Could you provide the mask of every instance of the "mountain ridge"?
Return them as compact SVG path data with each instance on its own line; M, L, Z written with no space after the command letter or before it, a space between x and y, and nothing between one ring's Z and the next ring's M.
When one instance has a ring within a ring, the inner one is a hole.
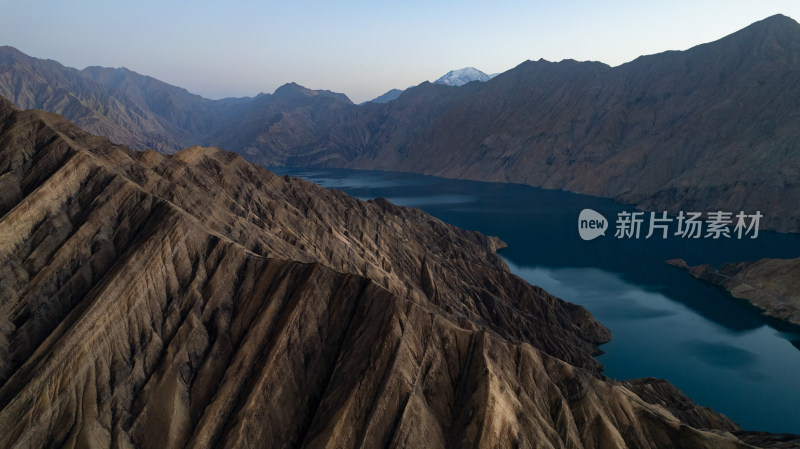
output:
M301 93L302 87L289 83L276 90L288 95L263 94L248 100L227 101L222 111L199 104L183 110L178 100L168 100L159 113L101 85L90 85L87 101L63 88L57 97L47 90L38 98L44 107L90 117L76 120L81 126L138 148L150 146L167 152L196 144L227 148L263 165L324 166L416 172L438 176L497 182L510 182L606 197L644 209L676 213L681 210L766 212L762 227L783 232L800 232L800 213L793 205L800 200L800 158L795 150L800 143L800 113L793 104L800 96L800 25L790 18L776 14L728 36L687 50L647 55L616 67L597 62L528 60L488 81L454 88L426 82L405 91L391 102L354 105L342 95ZM109 104L113 117L100 115L87 105ZM13 90L5 80L12 71L0 73L0 93ZM153 124L146 131L131 122ZM55 79L79 76L72 72Z
M797 151L800 116L793 104L800 95L800 26L786 16L776 16L757 23L721 40L682 51L642 57L614 68L601 63L566 60L559 62L527 61L485 83L472 83L451 91L437 90L426 84L407 91L402 97L350 122L331 127L325 133L337 144L315 147L310 162L303 147L287 148L263 147L255 160L267 165L295 165L295 159L307 164L417 172L431 175L497 182L512 182L607 197L648 210L676 212L682 209L767 211L764 227L794 233L800 230L800 215L793 205L800 200L800 191L794 180L800 176ZM347 140L347 136L368 134L369 140Z
M352 104L346 95L329 91L307 89L294 83L286 83L271 94L260 94L254 97L232 98L213 100L191 93L185 89L124 68L110 68L91 66L82 70L66 67L55 61L44 60L28 56L13 47L0 47L0 93L24 109L34 108L62 114L90 132L106 136L116 143L128 145L136 149L152 148L169 154L179 149L213 140L207 136L222 134L231 123L235 123L252 111L254 105L268 105L271 99L280 100L281 111L288 113L297 106L292 101L303 103L316 96L326 105L324 98L331 98L346 104Z
M191 147L170 156L151 151L137 152L91 135L58 116L40 111L19 111L0 98L0 238L0 311L0 447L133 447L152 448L274 446L400 447L529 446L544 443L581 448L628 447L746 448L750 436L725 417L692 402L664 380L643 379L620 382L603 377L593 355L609 334L585 309L560 300L510 274L495 250L499 243L476 232L460 230L415 209L400 208L382 199L364 202L296 178L276 176L232 153L213 148ZM759 434L758 438L774 445L774 436Z

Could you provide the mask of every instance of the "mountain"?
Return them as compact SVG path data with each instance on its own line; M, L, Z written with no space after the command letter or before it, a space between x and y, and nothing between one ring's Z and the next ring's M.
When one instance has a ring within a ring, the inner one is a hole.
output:
M0 94L14 102L18 107L44 109L70 117L81 127L119 142L124 142L136 147L151 147L168 152L178 147L176 133L154 113L130 97L84 76L80 71L65 67L54 61L32 58L11 47L0 47Z
M530 60L486 82L466 84L458 89L427 83L408 90L397 100L351 114L348 120L326 126L314 146L303 145L254 145L248 158L267 165L314 165L415 172L455 178L518 183L607 197L645 209L660 211L763 211L762 227L781 231L800 232L800 150L800 113L796 106L800 100L800 24L780 14L766 19L720 40L690 49L645 56L615 68L596 62Z
M433 82L433 84L441 84L447 86L459 87L473 81L479 81L481 82L488 81L499 74L488 75L473 67L466 67L462 69L449 71L440 78ZM398 89L392 89L387 92L369 101L372 103L387 103L396 99L405 91ZM417 86L410 86L407 90Z
M435 84L439 84L457 87L462 86L470 82L475 81L484 82L489 80L493 77L483 72L472 67L468 67L457 70L452 70L432 83Z
M533 447L745 448L744 440L777 444L779 437L743 432L723 416L696 404L663 380L643 379L622 382L604 378L593 355L610 334L585 309L554 297L512 275L495 251L501 241L450 226L416 209L400 208L382 199L364 202L295 178L279 177L221 149L193 147L169 156L150 151L136 152L89 134L59 116L39 111L19 111L0 97L0 338L0 448L78 447Z
M403 90L397 89L391 89L385 93L369 101L375 103L386 103L390 101L394 100L400 96L403 92Z
M488 75L471 67L462 69L451 71L435 81L433 83L458 87L472 81L487 81L497 75ZM406 90L392 89L368 102L382 104L397 99ZM417 86L410 86L407 90Z
M151 77L139 74L125 68L108 68L93 66L79 71L83 76L109 88L119 95L123 95L157 117L185 145L197 136L206 134L217 121L232 114L238 106L250 100L249 98L212 100L193 94L182 88L168 84Z
M349 99L343 94L322 90L314 91L303 88L303 93L292 97L263 94L253 98L235 98L212 100L190 93L186 90L124 68L88 67L82 70L65 67L57 62L32 58L11 47L0 47L0 93L21 108L36 108L63 115L87 131L107 137L116 143L125 144L136 149L152 148L168 154L184 147L223 139L229 128L252 118L255 109L261 117L268 113L293 112L295 107L312 108L315 100L326 106L330 99L352 105ZM290 84L283 86L291 90L300 86ZM274 97L280 107L271 104Z
M295 148L301 146L311 153L315 163L319 159L313 155L314 148L324 145L327 138L324 131L335 125L350 119L358 109L346 96L325 91L315 91L290 82L280 87L272 94L261 94L241 106L238 113L219 121L213 130L203 137L197 138L200 143L229 149L234 147L239 153L251 158L259 158L261 148Z
M242 154L250 160L268 166L323 166L404 171L466 179L517 183L611 198L646 210L763 212L761 228L800 233L800 151L800 111L800 24L778 14L721 39L689 49L641 57L615 68L596 62L530 60L487 81L465 84L458 89L426 82L408 90L391 102L354 105L346 97L289 84L272 94L237 100L206 100L174 87L123 69L67 69L57 63L30 58L7 48L0 52L0 92L20 106L58 111L88 130L140 149L155 148L167 153L191 145L219 146Z
M437 84L459 87L470 82L475 81L485 82L497 75L488 75L472 67L468 67L462 69L450 71L432 83ZM382 104L397 99L405 90L392 89L370 101L372 103L377 103ZM407 90L416 86L410 86Z
M795 325L800 325L800 269L800 258L793 259L762 259L750 262L726 263L718 269L709 264L690 267L681 259L667 261L672 265L687 270L692 276L723 288L733 296L746 300L760 309L767 315L774 318L789 322Z

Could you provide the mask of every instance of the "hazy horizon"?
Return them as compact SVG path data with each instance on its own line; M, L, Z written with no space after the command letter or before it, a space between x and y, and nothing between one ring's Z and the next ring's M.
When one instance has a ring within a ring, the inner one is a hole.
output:
M33 57L56 60L64 65L81 69L88 66L125 67L208 98L251 97L263 92L270 93L283 84L294 82L312 89L324 89L343 93L356 103L370 100L394 88L403 89L427 80L433 81L451 70L472 66L488 74L503 72L527 60L593 60L616 66L642 55L685 49L723 37L776 13L800 19L800 1L745 2L689 1L660 5L645 5L619 0L600 5L586 1L557 6L535 2L508 1L490 5L477 1L389 4L353 0L337 6L317 1L303 1L290 4L244 1L224 5L206 1L159 4L151 0L120 4L86 0L71 3L0 1L6 12L0 19L0 45L10 45Z

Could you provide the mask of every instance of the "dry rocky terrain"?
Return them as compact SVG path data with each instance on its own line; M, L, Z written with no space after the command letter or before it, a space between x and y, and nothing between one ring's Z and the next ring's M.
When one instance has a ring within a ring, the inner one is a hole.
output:
M778 448L787 437L745 433L724 416L697 405L665 381L644 379L622 382L605 378L594 356L611 335L581 307L560 300L514 276L494 252L503 242L450 226L416 209L399 208L381 198L367 203L295 178L280 177L220 149L194 147L168 157L153 151L137 152L86 133L61 117L39 111L19 111L0 98L0 448L378 447L697 448L745 448L744 440Z
M614 68L600 62L528 61L483 83L473 82L460 87L423 83L382 104L353 105L345 95L287 84L272 93L249 98L210 100L129 70L93 67L77 70L25 55L9 47L0 47L0 92L21 108L43 109L62 114L85 129L136 149L153 148L167 153L195 144L224 148L266 166L320 166L403 171L476 180L517 183L607 197L648 210L763 212L762 228L786 232L800 232L800 135L800 25L788 16L774 15L721 39L686 50L643 56Z
M726 263L718 269L711 265L688 266L685 261L679 259L666 261L672 265L685 269L695 277L721 287L728 291L733 296L746 300L762 310L766 315L795 324L800 326L800 259L763 259L752 262Z

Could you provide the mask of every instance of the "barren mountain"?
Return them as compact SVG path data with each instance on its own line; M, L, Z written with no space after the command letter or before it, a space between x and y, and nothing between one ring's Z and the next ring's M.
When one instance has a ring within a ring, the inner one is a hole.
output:
M340 123L352 117L358 108L349 101L346 96L328 91L307 89L294 83L290 83L278 88L272 95L262 94L243 105L239 112L220 122L215 129L206 136L202 142L225 148L235 148L237 152L249 158L260 158L260 148L268 147L281 148L305 147L306 155L312 162L318 162L321 158L314 153L314 148L320 143L320 138L327 139L324 133L334 124Z
M796 259L763 259L751 262L726 263L718 269L709 264L690 267L682 260L669 260L670 264L686 270L695 277L721 287L728 291L731 295L748 301L757 307L763 310L766 315L795 324L800 326L800 258Z
M65 67L55 61L32 58L11 47L0 47L0 95L7 97L20 108L35 108L65 115L83 128L117 142L123 142L138 148L152 147L169 153L179 147L177 132L139 102L121 92L94 81L78 70Z
M782 231L800 231L800 150L800 25L785 16L773 16L722 39L686 50L641 57L617 68L594 62L530 60L488 81L455 88L424 83L385 105L369 104L340 124L332 123L310 146L306 137L299 145L270 141L271 130L265 128L258 142L249 147L248 158L267 165L318 165L417 172L441 176L532 185L603 196L651 210L763 211L765 227ZM236 145L219 144L238 152Z
M800 232L800 150L800 110L800 24L779 14L756 23L725 38L684 51L673 51L639 58L615 68L596 62L530 60L485 82L453 87L427 83L408 89L394 101L354 106L345 96L287 84L273 94L244 99L211 101L128 70L91 68L80 71L33 58L5 47L0 53L0 92L21 107L34 107L64 114L84 128L135 148L154 148L169 152L188 145L211 145L234 151L264 165L325 166L406 171L449 177L525 184L608 197L649 210L747 211L764 213L762 228Z
M397 89L390 89L390 90L379 96L369 101L373 103L380 103L380 104L395 100L398 97L403 93L403 90Z
M610 334L581 307L566 303L512 275L494 251L502 242L444 224L416 209L399 208L384 200L364 202L295 178L279 177L220 149L192 147L169 157L152 151L136 152L88 134L58 116L38 111L19 111L0 98L0 398L0 448L355 447L741 448L751 438L725 417L695 404L666 382L653 379L619 382L603 377L593 355ZM756 437L768 446L777 440L761 433Z
M237 112L241 106L252 99L247 98L212 100L190 93L184 89L163 82L151 77L142 75L125 68L114 69L94 66L79 71L84 77L108 87L117 95L124 96L157 118L183 146L189 146L186 142L195 141L214 127L215 123Z
M353 105L345 95L322 90L315 91L289 83L272 95L262 94L255 97L212 100L190 93L186 90L124 68L89 67L81 70L66 67L54 61L37 59L26 55L11 47L0 47L0 95L7 97L18 107L40 109L63 115L89 132L105 136L116 143L127 145L135 149L154 149L168 154L188 146L222 140L241 152L246 152L250 142L239 135L250 136L257 141L250 128L266 128L284 114L302 117L315 109L327 112L331 102L343 105ZM301 118L295 125L297 135L317 131L316 124ZM295 95L281 95L281 90L295 92ZM301 144L303 140L292 140L293 145Z

